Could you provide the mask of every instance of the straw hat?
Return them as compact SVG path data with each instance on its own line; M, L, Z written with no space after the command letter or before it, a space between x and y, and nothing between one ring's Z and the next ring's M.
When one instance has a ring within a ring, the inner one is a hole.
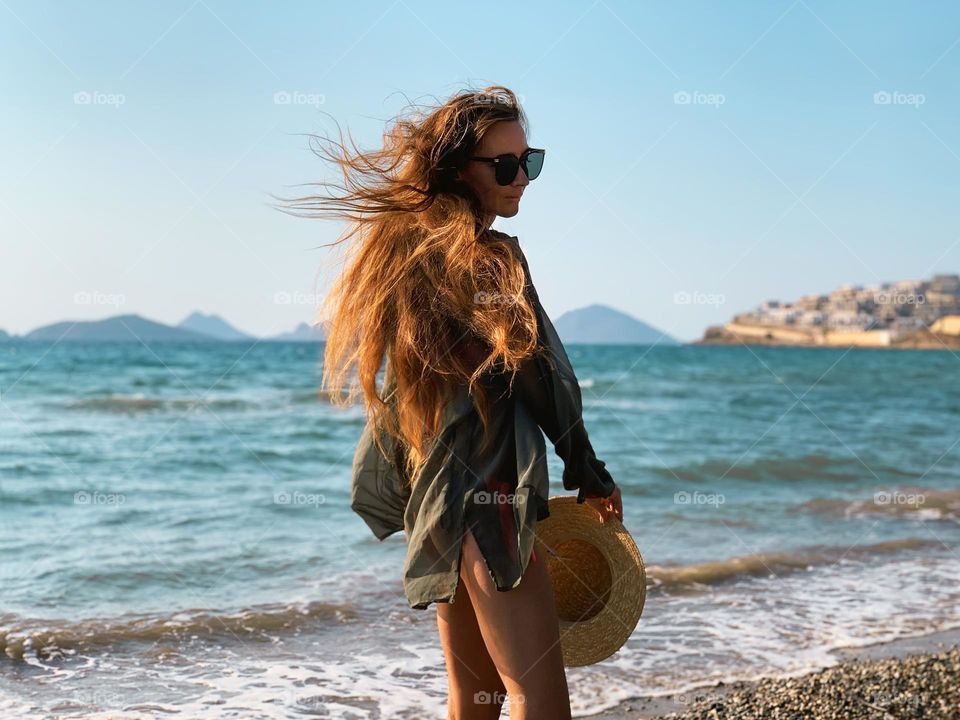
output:
M575 496L554 496L549 498L549 517L537 523L535 545L536 559L545 558L555 598L565 667L589 665L608 658L624 644L636 627L644 606L646 591L646 576L643 560L633 539L621 522L613 515L601 524L596 510L584 503L577 505Z

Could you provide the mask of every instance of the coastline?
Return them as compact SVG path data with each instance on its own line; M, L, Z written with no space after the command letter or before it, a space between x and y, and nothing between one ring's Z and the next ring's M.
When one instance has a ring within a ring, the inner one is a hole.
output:
M846 718L917 718L960 719L960 627L915 637L903 638L861 647L840 648L832 652L838 661L836 665L785 678L770 677L731 683L706 684L684 693L631 699L614 708L587 717L599 720L672 720L761 718L778 716L793 717L798 709L802 709L802 716L822 720ZM776 715L776 707L787 714ZM888 705L893 712L883 711Z
M688 344L698 346L764 346L771 347L847 349L851 347L882 350L949 350L960 349L960 335L936 333L925 327L899 339L871 338L872 333L887 333L882 330L825 334L772 325L762 325L752 326L729 323L725 325L708 327L702 338Z

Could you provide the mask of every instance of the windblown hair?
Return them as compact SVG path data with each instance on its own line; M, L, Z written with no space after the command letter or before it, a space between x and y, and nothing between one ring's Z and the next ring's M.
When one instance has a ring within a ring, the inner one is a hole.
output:
M519 121L526 133L528 121L512 90L494 85L481 91L463 90L438 106L395 117L385 130L383 148L363 153L350 136L352 154L342 142L330 141L336 150L313 151L338 165L344 184L307 183L324 187L324 193L286 201L295 215L338 217L348 221L348 229L336 243L351 239L344 269L320 309L328 317L322 381L336 404L353 404L358 392L355 384L344 398L340 394L355 367L367 414L379 431L372 436L385 453L380 431L397 441L406 483L413 483L439 431L445 405L465 382L483 425L484 447L489 447L490 397L482 379L487 372L504 372L512 380L522 361L538 351L536 314L525 291L525 276L514 243L484 229L484 211L474 191L454 173L464 167L487 132L498 121ZM393 373L395 398L384 397L377 385L377 376L386 359L385 374ZM472 358L463 348L481 348Z

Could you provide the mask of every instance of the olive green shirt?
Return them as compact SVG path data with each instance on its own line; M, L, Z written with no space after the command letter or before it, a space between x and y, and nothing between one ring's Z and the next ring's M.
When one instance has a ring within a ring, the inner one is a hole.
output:
M462 539L468 525L474 534L498 590L506 591L518 585L533 550L536 521L547 518L549 493L545 433L564 464L562 483L565 490L578 490L577 503L583 503L586 497L608 497L616 484L594 452L582 420L582 399L579 384L557 332L541 305L517 237L490 230L516 244L527 280L527 295L537 315L538 340L547 350L552 363L537 355L525 362L509 390L506 376L491 375L483 380L494 393L491 431L496 439L491 450L479 451L482 425L465 383L444 408L439 432L412 487L405 483L401 456L391 438L368 422L361 435L353 460L351 505L380 541L400 530L405 530L408 546L403 572L404 590L411 608L424 610L433 602L451 602L458 586ZM388 361L385 371L384 395L389 405L395 385ZM387 455L380 452L373 440L372 432L381 432Z

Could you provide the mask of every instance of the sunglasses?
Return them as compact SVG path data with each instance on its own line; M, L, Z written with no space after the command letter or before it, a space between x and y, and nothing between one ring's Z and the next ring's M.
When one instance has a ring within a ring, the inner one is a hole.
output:
M546 149L532 148L527 148L519 158L515 155L509 153L491 157L472 156L470 159L494 164L496 182L500 185L505 186L511 184L517 176L520 167L523 167L528 180L532 181L538 177L542 169Z

